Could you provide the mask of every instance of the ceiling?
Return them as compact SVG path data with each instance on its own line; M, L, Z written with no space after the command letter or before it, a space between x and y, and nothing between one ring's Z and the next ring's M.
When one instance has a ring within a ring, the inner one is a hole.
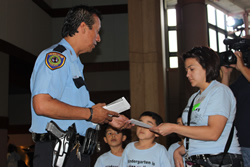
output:
M250 26L250 0L206 0L206 3L211 5L222 11L228 15L231 16L238 18L244 19L244 14L247 19L245 19L245 24L247 24L249 28ZM173 6L177 4L177 0L165 0L167 4L167 6Z

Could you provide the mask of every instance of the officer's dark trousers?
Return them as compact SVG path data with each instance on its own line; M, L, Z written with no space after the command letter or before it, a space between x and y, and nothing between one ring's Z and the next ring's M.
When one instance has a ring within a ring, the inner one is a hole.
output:
M53 152L54 146L54 141L50 141L48 142L36 142L35 146L35 150L33 160L33 166L36 167L52 167ZM90 156L88 155L82 155L81 157L81 161L77 158L76 154L76 150L73 150L70 154L66 161L66 163L64 167L90 167Z

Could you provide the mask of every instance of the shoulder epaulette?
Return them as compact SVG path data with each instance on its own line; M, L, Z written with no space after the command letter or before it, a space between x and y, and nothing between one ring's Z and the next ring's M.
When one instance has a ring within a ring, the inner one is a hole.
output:
M53 51L57 51L58 52L63 53L66 49L63 45L60 45L56 46L53 50Z

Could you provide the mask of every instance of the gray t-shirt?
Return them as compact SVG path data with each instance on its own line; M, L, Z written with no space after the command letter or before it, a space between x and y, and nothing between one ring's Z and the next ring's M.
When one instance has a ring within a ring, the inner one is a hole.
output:
M132 166L141 167L171 167L170 161L169 160L169 156L166 148L162 145L157 143L149 149L141 150L138 149L134 146L135 142L130 142L126 147L122 155L121 161L120 162L119 167L128 167Z
M94 167L118 167L120 159L122 158L111 153L111 151L109 151L103 154L99 157L98 158L96 162Z
M208 126L208 120L209 116L218 115L222 115L228 119L224 129L220 137L217 141L207 141L201 140L189 139L189 147L188 154L189 156L193 155L206 154L216 154L224 152L224 149L235 117L236 107L236 101L234 96L230 88L214 80L200 95L199 91L193 94L189 100L187 105L182 115L182 118L184 125L187 125L187 120L189 108L194 97L199 93L194 102L191 117L190 126ZM231 153L240 154L240 149L237 136L236 135L237 132L235 128L232 142L228 152ZM186 146L186 139L184 142L184 146Z

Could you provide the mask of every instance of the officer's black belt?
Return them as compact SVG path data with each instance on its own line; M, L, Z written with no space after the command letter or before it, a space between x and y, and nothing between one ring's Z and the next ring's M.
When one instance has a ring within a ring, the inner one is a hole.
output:
M44 133L40 134L36 133L32 133L32 138L34 142L44 142L55 141L57 138L53 135L50 133ZM81 143L83 143L85 137L83 136L78 135L74 138L77 140Z

